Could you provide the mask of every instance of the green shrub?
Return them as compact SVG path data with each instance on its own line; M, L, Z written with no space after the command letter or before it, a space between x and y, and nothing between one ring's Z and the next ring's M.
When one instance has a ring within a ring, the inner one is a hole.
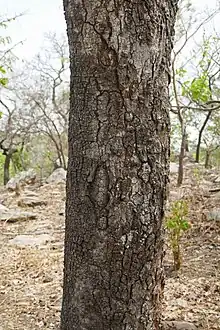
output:
M168 232L169 240L173 255L174 267L175 270L179 270L181 266L181 261L180 240L183 232L189 229L190 228L190 224L187 218L188 214L188 204L186 201L182 200L178 200L173 203L171 207L171 210L169 215L166 219L166 227Z

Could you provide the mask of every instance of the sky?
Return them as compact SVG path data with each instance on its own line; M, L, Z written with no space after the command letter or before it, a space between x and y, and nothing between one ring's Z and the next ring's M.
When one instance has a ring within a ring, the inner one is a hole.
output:
M0 0L1 16L6 17L13 17L22 13L24 13L20 18L9 24L9 28L4 32L11 37L14 44L23 41L23 45L16 47L16 55L20 58L24 58L29 59L39 52L43 42L44 34L50 32L57 32L58 36L66 33L66 27L64 17L62 0ZM192 0L193 4L203 11L207 5L213 7L214 7L218 0Z
M10 18L23 13L21 17L10 23L5 33L11 37L13 44L23 41L23 45L16 47L16 56L24 58L32 58L40 49L43 42L44 34L50 32L57 32L58 36L66 33L66 28L63 10L62 0L0 0L1 16Z

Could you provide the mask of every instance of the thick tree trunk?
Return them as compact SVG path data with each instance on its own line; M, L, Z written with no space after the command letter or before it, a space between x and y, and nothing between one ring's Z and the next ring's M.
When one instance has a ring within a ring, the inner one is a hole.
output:
M169 159L169 112L168 87L171 44L176 7L171 0L126 1L76 0L64 0L64 4L70 49L71 87L71 98L69 128L69 157L67 183L67 206L65 244L63 300L61 322L61 330L123 330L158 329L160 320L160 305L163 277L162 265L163 245L163 233L162 224L168 179Z
M197 145L196 152L196 162L199 163L200 157L200 150L202 139L202 135L208 122L210 117L212 113L212 111L209 111L200 130L199 132Z

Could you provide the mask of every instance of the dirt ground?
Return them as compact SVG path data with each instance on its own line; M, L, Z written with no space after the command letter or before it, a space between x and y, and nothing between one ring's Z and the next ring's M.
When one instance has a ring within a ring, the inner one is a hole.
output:
M47 201L49 205L34 207L39 219L13 223L0 221L0 330L15 330L59 329L59 323L62 293L63 250L64 224L65 184L58 185L45 185L36 189L37 193ZM190 219L192 226L183 239L182 243L183 265L178 274L171 271L172 259L168 246L165 263L166 275L166 282L164 300L164 318L171 320L184 320L194 323L200 330L213 330L220 329L220 221L208 221L206 217L206 211L213 208L213 200L209 197L204 197L199 188L196 195L191 193ZM53 239L46 244L38 247L19 247L10 243L10 239L22 234L39 235L43 233L51 235ZM12 207L17 204L16 197L8 196L6 206ZM215 207L220 207L220 198L215 200Z

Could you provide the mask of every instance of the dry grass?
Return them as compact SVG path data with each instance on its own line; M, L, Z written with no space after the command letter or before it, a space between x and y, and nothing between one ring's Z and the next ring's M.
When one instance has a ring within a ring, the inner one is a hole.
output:
M0 261L0 272L1 276L0 295L0 305L1 325L4 330L24 329L55 329L59 317L55 314L59 314L61 297L61 273L62 255L60 251L55 251L48 249L39 250L30 248L21 249L12 247L9 250L6 246L2 251Z
M39 216L39 219L30 221L12 224L0 223L1 227L0 244L1 248L0 261L0 324L4 330L59 329L59 322L62 291L61 285L63 265L62 266L63 254L62 244L63 236L63 217L58 216L59 211L63 206L62 197L64 193L64 187L53 189L48 186L40 188L39 194L44 194L49 203L48 207L41 207L35 208ZM50 243L40 248L23 247L23 248L9 244L9 239L20 234L33 234L34 232L39 234L43 232L52 234L54 240ZM16 201L14 201L13 207L15 207Z

